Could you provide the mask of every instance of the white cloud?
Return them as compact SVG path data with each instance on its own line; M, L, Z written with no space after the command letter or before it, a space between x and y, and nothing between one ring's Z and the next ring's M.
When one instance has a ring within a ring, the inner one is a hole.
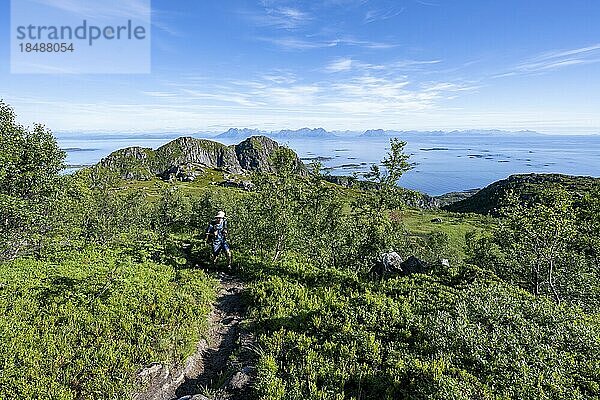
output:
M167 98L172 98L177 96L177 94L171 92L153 91L142 91L142 95L143 94L150 97Z
M263 80L277 84L291 84L296 82L297 78L295 74L279 71L275 71L275 72L268 74L263 75L262 78Z
M537 59L553 59L566 57L588 53L593 52L600 50L600 43L582 48L578 48L569 50L565 50L553 51L541 54Z
M397 45L389 43L361 40L351 37L345 37L329 39L321 39L316 37L300 36L288 36L284 37L258 37L255 39L271 43L287 50L307 50L325 48L346 46L378 50L390 49L398 46Z
M309 40L304 38L292 37L260 37L257 39L267 42L271 43L279 47L290 50L306 50L330 47L334 47L338 44L335 42L331 42L315 40Z
M333 72L331 73L339 72L348 71L352 69L353 60L349 58L342 58L344 59L339 59L332 62L324 68L328 72Z
M95 1L85 0L25 0L73 14L86 18L100 18L104 19L117 18L133 18L137 19L150 18L151 10L149 0L130 0L126 1L118 0L105 0L100 3Z
M267 89L264 93L265 99L268 100L271 106L277 106L281 105L286 106L307 106L314 105L316 102L315 95L319 93L320 89L317 85L306 85L304 86L274 87Z
M496 78L500 78L518 75L537 74L574 66L600 63L600 44L595 44L590 46L566 50L556 50L543 53L528 59L518 64L508 71L502 72L492 77Z
M187 97L187 99L202 100L210 100L219 103L231 103L247 107L256 107L262 105L262 104L253 100L245 93L230 91L224 91L220 93L201 92L199 91L188 89L182 89L182 91Z
M367 11L364 18L364 23L371 23L386 20L397 16L404 12L405 7L399 7L396 6L382 9L372 9Z
M255 25L263 27L271 27L288 30L294 30L307 25L313 20L313 18L310 13L303 11L298 8L290 7L275 7L265 4L262 12L242 12L241 14L248 20Z

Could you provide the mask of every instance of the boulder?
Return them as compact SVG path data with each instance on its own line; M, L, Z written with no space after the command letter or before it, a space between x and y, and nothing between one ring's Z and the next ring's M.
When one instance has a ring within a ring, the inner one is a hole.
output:
M176 400L209 400L209 398L201 394L197 394L193 395L188 395L181 397L180 397Z
M410 256L408 259L401 264L401 274L405 276L416 273L427 273L430 267L423 261L414 256Z
M385 275L401 274L402 270L401 265L403 262L402 258L397 253L392 251L392 252L383 253L371 271L377 276L381 277Z
M254 185L251 181L247 180L239 181L237 181L233 179L227 179L217 184L220 186L227 187L233 187L249 191L253 190L255 186Z
M144 380L149 379L159 374L163 368L163 365L159 363L153 363L148 366L144 368L137 374L139 379Z
M244 370L243 370L236 373L232 376L230 380L227 384L228 389L231 390L240 390L244 388L249 382L250 381L250 377L248 373L244 372Z
M248 180L245 180L241 182L241 184L244 190L249 191L253 190L255 186L252 182Z
M191 182L195 180L203 171L201 167L197 165L193 164L184 164L182 165L173 165L159 175L163 180L170 181L178 180L184 182Z

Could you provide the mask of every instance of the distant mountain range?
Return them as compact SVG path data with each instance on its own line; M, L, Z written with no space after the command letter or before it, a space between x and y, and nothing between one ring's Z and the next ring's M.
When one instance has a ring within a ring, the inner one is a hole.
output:
M541 135L538 132L526 130L516 131L494 130L463 130L443 131L439 130L435 131L401 131L391 130L375 129L366 131L359 137L366 137L370 138L383 137L404 136L413 135L449 135L501 135Z
M229 130L214 137L216 139L229 139L242 140L248 138L252 136L272 136L268 132L262 131L255 129L244 128L242 129L234 128L229 129Z
M314 129L306 128L295 130L282 130L275 134L276 137L281 138L295 138L299 137L306 138L325 138L338 137L330 132L329 132L322 128L316 128Z
M311 138L326 139L330 138L351 137L375 138L401 136L420 135L444 136L451 135L540 135L540 133L532 131L479 130L429 131L408 131L373 129L364 132L340 131L331 132L321 128L305 128L294 130L287 129L279 131L268 132L256 129L242 128L244 129L233 128L214 137L216 139L243 140L252 136L267 136L271 138L280 140L291 139Z
M215 139L229 139L242 140L252 136L267 136L276 139L312 138L333 138L337 137L334 133L329 132L322 128L304 128L296 130L283 130L276 132L267 132L255 129L243 128L244 129L232 128L227 131L216 136Z

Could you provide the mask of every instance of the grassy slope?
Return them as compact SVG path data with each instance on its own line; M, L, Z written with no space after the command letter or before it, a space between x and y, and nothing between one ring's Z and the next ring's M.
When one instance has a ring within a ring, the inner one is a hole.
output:
M465 241L465 234L472 231L483 231L489 229L494 224L493 219L475 214L465 214L453 213L441 210L426 210L414 208L407 208L400 213L399 219L413 236L423 238L434 232L443 232L448 234L451 242L451 246L461 254ZM130 189L143 190L153 198L157 197L161 189L175 184L183 193L195 196L199 196L208 191L224 193L234 196L245 192L241 189L221 187L215 184L223 181L223 172L211 170L192 182L182 182L168 183L158 179L146 181L128 181L124 183L124 187ZM360 192L355 189L346 189L333 184L329 184L337 189L346 202L353 200ZM434 222L435 219L441 219L441 222Z
M465 237L466 234L473 231L480 232L488 230L492 227L494 223L492 219L477 215L471 214L460 214L447 212L438 210L405 209L400 214L400 219L404 224L410 234L414 236L424 238L428 235L435 232L442 232L447 234L450 241L450 245L457 254L464 255Z
M90 399L125 399L131 390L135 372L150 362L172 363L180 361L193 352L195 344L206 327L206 318L215 295L215 283L202 271L183 270L177 271L168 266L149 262L136 262L122 255L96 251L63 256L55 262L43 262L24 259L0 265L0 391L7 398Z
M10 397L35 397L42 393L57 399L92 398L123 398L130 391L134 373L142 366L152 361L169 362L181 361L191 351L203 329L208 308L214 297L214 282L201 271L175 271L172 267L148 262L136 262L120 255L98 252L77 254L52 262L22 260L0 266L0 336L0 392ZM402 212L401 219L413 236L422 237L434 231L447 231L454 247L462 249L466 231L485 228L485 221L478 217L458 216L443 212L408 209ZM192 182L174 184L185 193L197 197L208 191L240 196L244 191L213 185L223 180L223 172L211 171ZM163 189L173 184L154 179L149 181L130 181L123 184L123 190L142 190L155 199ZM358 192L340 189L349 202ZM276 313L269 317L270 304L258 318L276 318ZM269 285L276 276L264 276L264 281L256 285ZM312 274L308 266L301 266L300 274ZM264 301L281 303L282 299L275 297ZM442 218L442 223L430 222L435 218Z

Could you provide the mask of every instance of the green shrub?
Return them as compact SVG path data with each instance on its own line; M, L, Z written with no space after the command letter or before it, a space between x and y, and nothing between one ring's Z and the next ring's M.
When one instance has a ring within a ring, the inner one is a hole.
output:
M179 271L178 277L172 267L149 262L135 263L119 254L92 252L62 256L58 263L22 259L0 266L0 392L4 398L72 399L123 399L131 390L135 372L150 362L172 363L181 361L195 349L195 345L206 326L206 318L215 295L213 282L201 271Z
M261 351L255 392L259 398L320 399L597 399L600 380L600 328L598 318L564 306L558 306L548 299L535 296L500 281L491 274L473 267L463 267L452 285L434 276L417 275L374 282L354 273L331 269L319 269L292 260L273 265L249 260L246 274L254 282L250 289L252 317L255 321Z

